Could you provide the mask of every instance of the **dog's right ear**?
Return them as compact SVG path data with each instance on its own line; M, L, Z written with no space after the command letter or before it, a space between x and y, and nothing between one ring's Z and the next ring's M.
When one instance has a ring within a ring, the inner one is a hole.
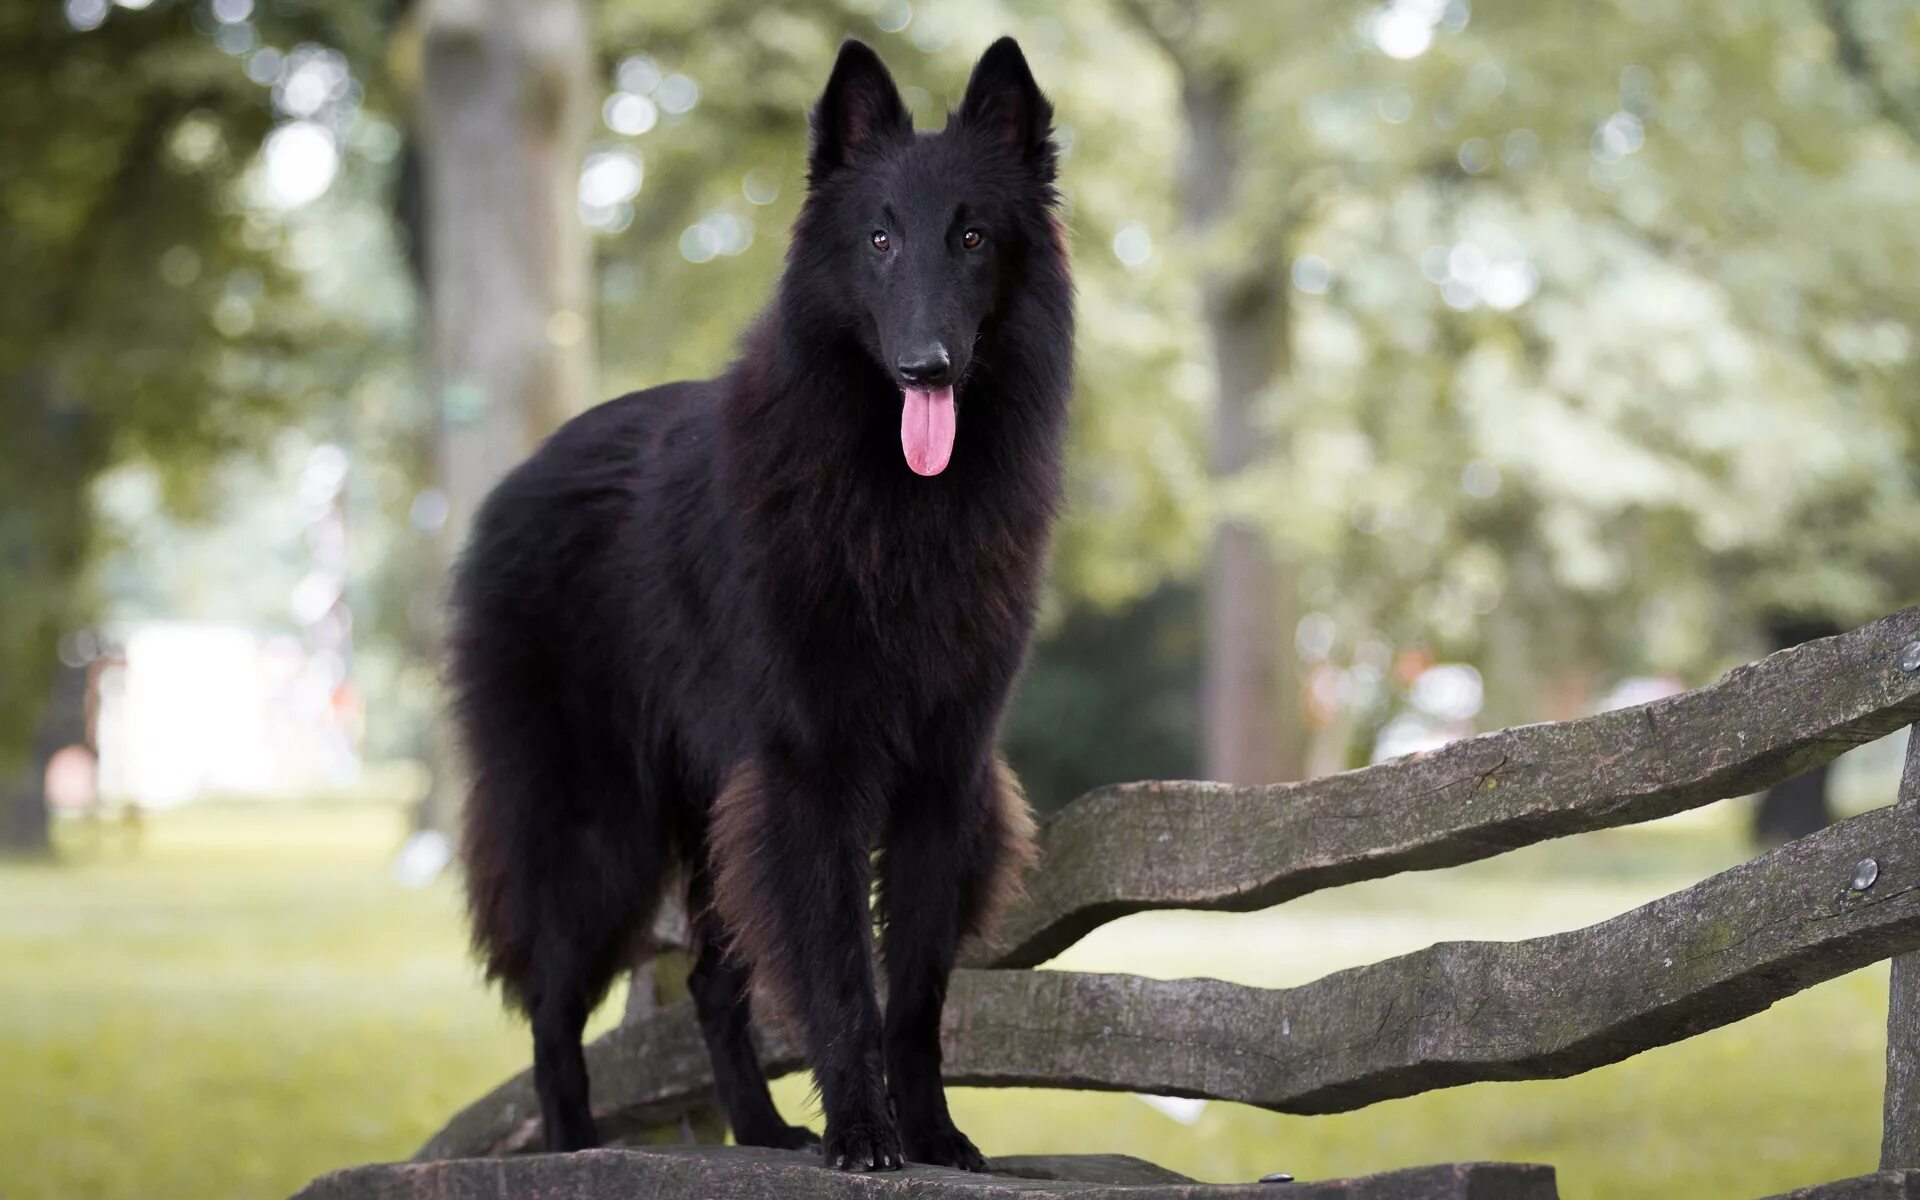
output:
M854 38L843 42L827 86L811 115L813 145L810 163L812 176L816 181L871 149L911 132L913 122L885 65L871 48Z

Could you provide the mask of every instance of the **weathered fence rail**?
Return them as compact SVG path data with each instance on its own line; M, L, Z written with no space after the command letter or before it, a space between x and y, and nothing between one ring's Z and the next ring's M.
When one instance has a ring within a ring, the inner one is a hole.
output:
M1920 1140L1920 737L1914 737L1898 803L1851 819L1619 916L1580 930L1517 942L1450 942L1285 989L1030 969L1105 921L1150 908L1253 909L1341 883L1476 860L1550 838L1656 818L1770 785L1920 719L1920 606L1846 634L1775 655L1696 691L1579 721L1506 730L1368 769L1298 785L1139 784L1099 790L1070 805L1043 830L1044 870L996 943L978 948L954 979L942 1030L949 1083L1144 1091L1235 1101L1293 1113L1332 1112L1466 1082L1567 1076L1738 1020L1812 984L1885 958L1895 958L1883 1173L1793 1194L1812 1198L1919 1196ZM364 1169L317 1182L312 1199L518 1194L520 1187L587 1200L604 1194L579 1183L595 1171L606 1196L691 1196L724 1174L740 1196L888 1195L893 1183L795 1175L794 1159L696 1153L585 1160L573 1169L552 1158ZM622 1026L588 1047L595 1110L610 1135L661 1123L712 1099L710 1068L691 1010L678 1006ZM1542 1168L1476 1164L1342 1181L1289 1195L1552 1197L1552 1173ZM420 1151L417 1160L511 1154L536 1144L538 1104L524 1074L464 1110ZM1052 1181L902 1177L900 1195L1232 1196L1240 1189L1112 1182L1055 1173ZM776 1030L758 1043L770 1073L802 1065L798 1041Z
M1813 642L1736 670L1715 684L1647 704L1569 722L1518 727L1457 742L1439 750L1303 783L1245 787L1205 783L1140 783L1100 789L1071 804L1042 829L1040 871L1025 904L1009 914L994 942L969 951L971 966L1031 966L1052 957L1101 924L1134 912L1166 908L1255 910L1323 888L1415 870L1457 865L1560 836L1641 822L1762 789L1920 719L1920 673L1901 670L1902 649L1920 638L1920 606L1832 639Z

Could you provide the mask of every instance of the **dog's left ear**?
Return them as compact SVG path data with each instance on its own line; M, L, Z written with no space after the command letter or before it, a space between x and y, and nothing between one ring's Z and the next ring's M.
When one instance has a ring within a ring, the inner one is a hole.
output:
M1055 176L1057 153L1051 138L1052 105L1040 91L1015 40L1004 36L987 49L972 73L958 116L964 125L987 132L1036 170L1042 181L1051 182Z

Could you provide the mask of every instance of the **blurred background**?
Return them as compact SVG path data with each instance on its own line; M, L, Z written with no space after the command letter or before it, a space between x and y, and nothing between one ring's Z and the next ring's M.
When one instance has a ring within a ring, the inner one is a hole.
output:
M1572 717L1706 683L1729 666L1920 600L1920 7L1902 0L1607 0L1578 6L1497 1L817 0L792 4L625 0L5 0L0 5L0 1049L0 1196L279 1197L329 1167L406 1156L456 1108L526 1062L526 1040L467 959L448 839L460 793L435 720L440 580L478 497L557 423L607 395L724 368L736 335L768 295L803 186L806 114L843 36L880 48L923 128L939 124L987 42L1014 33L1056 104L1081 319L1069 498L1039 637L1004 739L1038 806L1053 809L1095 783L1160 776L1274 781L1331 772L1511 723ZM1567 1197L1751 1196L1869 1170L1877 1153L1885 966L1816 988L1746 1023L1567 1082L1479 1085L1323 1119L1148 1097L956 1092L959 1120L990 1153L1126 1150L1211 1180L1344 1173L1471 1157L1555 1162ZM1451 937L1526 937L1607 917L1893 794L1899 746L1880 743L1770 795L1456 869L1337 890L1258 916L1151 914L1102 929L1061 964L1284 985ZM808 1111L804 1080L781 1088L790 1115Z

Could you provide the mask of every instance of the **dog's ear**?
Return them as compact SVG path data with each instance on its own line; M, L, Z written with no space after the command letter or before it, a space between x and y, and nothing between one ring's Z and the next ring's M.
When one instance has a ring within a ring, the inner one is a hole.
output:
M1043 181L1054 179L1057 151L1051 139L1052 105L1040 91L1015 40L1003 36L987 49L973 71L958 115L963 124L990 134L1038 172Z
M885 65L871 48L854 38L843 42L827 85L811 116L813 135L811 166L816 180L853 160L865 151L911 132L912 120Z

